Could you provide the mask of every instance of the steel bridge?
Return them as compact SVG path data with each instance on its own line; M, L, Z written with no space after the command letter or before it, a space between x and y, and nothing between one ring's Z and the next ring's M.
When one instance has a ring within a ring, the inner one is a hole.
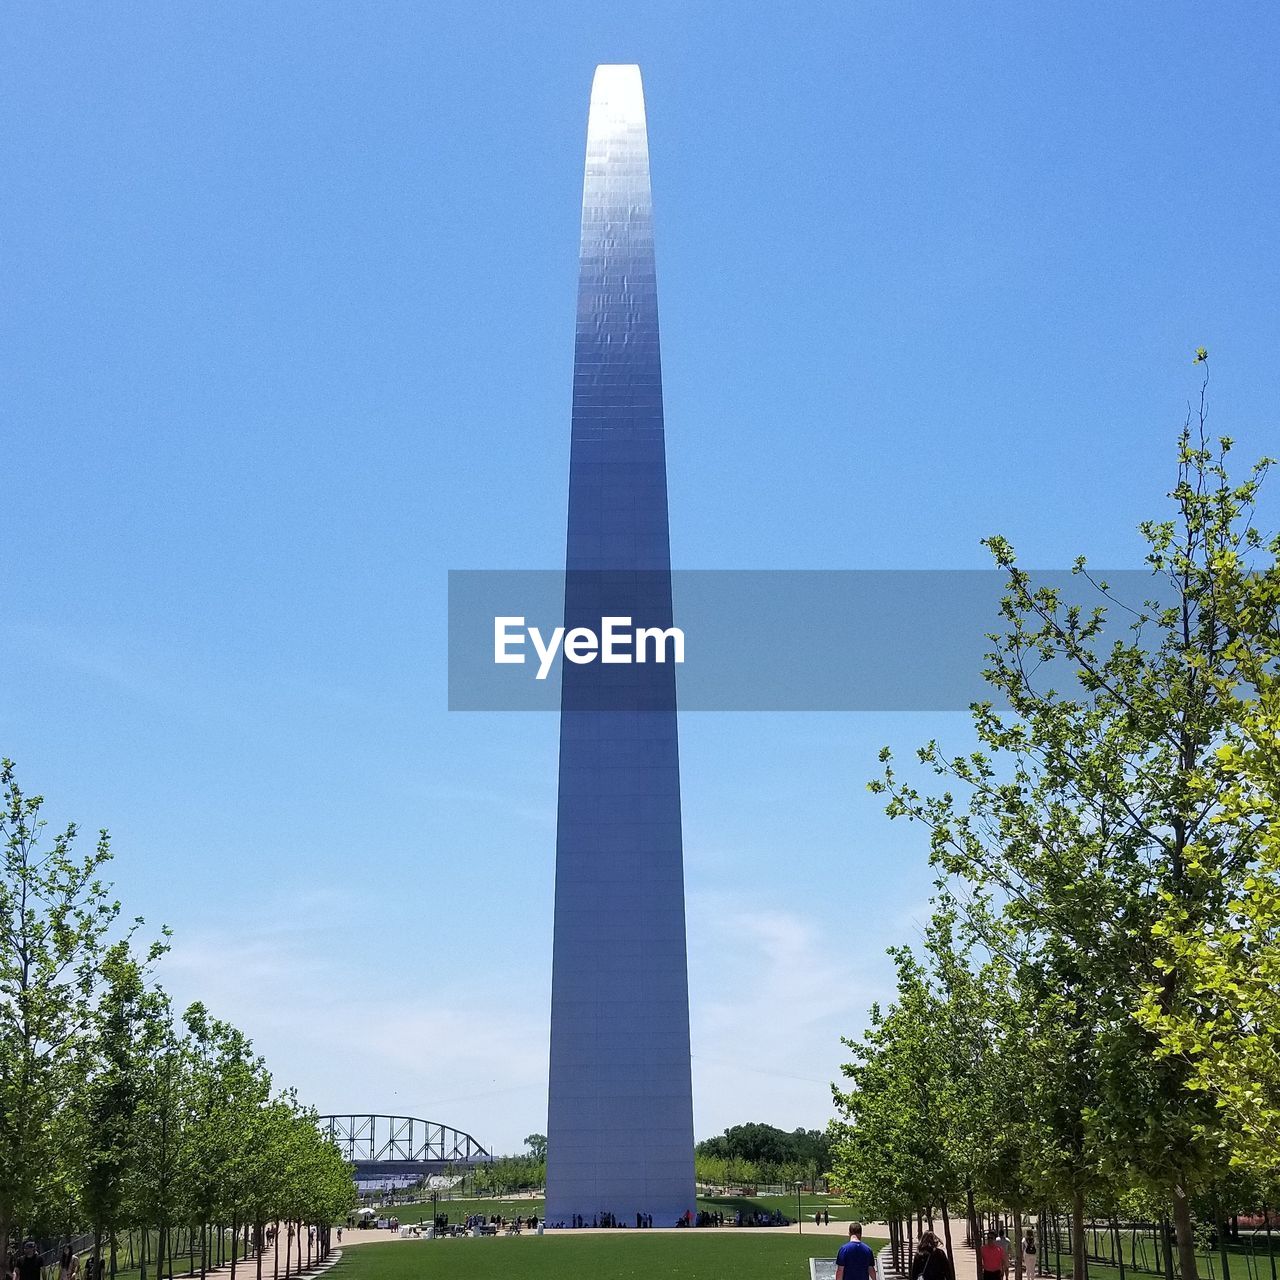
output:
M471 1135L440 1123L412 1117L361 1114L357 1115L323 1115L316 1118L320 1131L336 1145L344 1158L353 1164L357 1181L391 1177L413 1177L444 1172L449 1169L491 1160L493 1155Z

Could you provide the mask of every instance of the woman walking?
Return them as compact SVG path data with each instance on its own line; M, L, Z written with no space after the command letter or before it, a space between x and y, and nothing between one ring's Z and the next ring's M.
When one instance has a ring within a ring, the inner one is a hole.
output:
M916 1253L910 1266L910 1280L954 1280L954 1272L951 1261L934 1232L925 1230L920 1237Z

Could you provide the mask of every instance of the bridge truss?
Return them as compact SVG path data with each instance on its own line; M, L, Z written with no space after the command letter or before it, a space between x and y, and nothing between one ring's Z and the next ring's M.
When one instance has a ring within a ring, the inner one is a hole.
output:
M346 1160L361 1167L415 1165L434 1171L449 1165L470 1164L493 1159L491 1153L470 1134L439 1123L412 1117L381 1115L335 1115L319 1116L317 1122L322 1133L336 1144Z

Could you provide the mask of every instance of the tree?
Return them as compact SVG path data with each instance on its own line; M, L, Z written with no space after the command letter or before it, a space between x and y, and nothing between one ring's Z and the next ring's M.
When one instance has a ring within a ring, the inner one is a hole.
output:
M116 1239L127 1218L130 1189L139 1176L141 1158L136 1121L146 1069L146 1057L155 1040L156 1003L147 983L149 969L165 950L164 942L156 942L141 959L133 954L126 940L109 947L102 962L102 979L93 1038L85 1047L87 1084L82 1114L84 1135L80 1145L84 1152L82 1199L84 1213L94 1232L93 1261L100 1259L104 1232L110 1246L110 1276L116 1274Z
M1197 1277L1191 1203L1199 1188L1222 1173L1223 1127L1219 1108L1196 1098L1194 1069L1151 1030L1204 1017L1206 994L1170 956L1168 929L1188 938L1219 928L1259 856L1257 830L1233 815L1231 798L1217 781L1233 709L1224 692L1236 676L1231 619L1220 596L1221 564L1254 546L1253 518L1264 466L1237 484L1226 473L1230 440L1208 444L1204 392L1199 413L1181 432L1172 519L1142 524L1150 567L1165 597L1130 611L1129 634L1118 634L1111 617L1125 609L1079 560L1075 572L1099 594L1093 608L1066 603L1056 589L1034 585L1003 537L988 543L1010 586L1002 608L1007 631L997 638L986 678L1011 709L1007 714L984 702L973 709L981 751L950 759L931 743L919 755L948 785L940 795L924 796L887 770L877 787L889 796L888 812L927 824L935 863L947 874L995 893L1006 937L1023 939L1022 972L1040 976L1042 999L1057 1004L1068 1038L1089 1051L1091 1099L1057 1134L1058 1167L1074 1179L1077 1236L1083 1223L1082 1179L1143 1179L1171 1200L1183 1280ZM1054 688L1053 678L1070 682L1069 696Z
M77 1108L83 1096L85 1058L81 1048L94 1023L94 995L99 984L107 934L121 910L98 875L111 856L107 832L101 832L95 848L81 856L73 851L78 831L74 823L43 844L42 797L23 795L11 760L0 761L2 865L0 869L0 1153L0 1243L14 1227L37 1228L39 1218L56 1209L60 1228L65 1208L75 1204L77 1161L73 1143L81 1132Z
M539 1133L534 1133L527 1136L524 1141L526 1147L535 1161L545 1161L547 1154L547 1136Z
M1280 1176L1280 536L1267 541L1250 526L1244 539L1220 548L1212 566L1213 588L1228 629L1227 668L1212 673L1227 714L1224 739L1198 791L1208 805L1216 802L1218 824L1251 833L1251 862L1233 884L1219 916L1207 929L1195 910L1174 894L1161 899L1162 915L1155 925L1158 979L1148 983L1139 1012L1140 1022L1158 1038L1158 1053L1188 1065L1187 1086L1212 1098L1230 1121L1221 1130L1233 1164L1273 1181ZM1187 848L1187 876L1212 894L1218 869L1214 849L1194 840ZM1186 999L1177 1005L1164 998L1169 984L1182 989Z

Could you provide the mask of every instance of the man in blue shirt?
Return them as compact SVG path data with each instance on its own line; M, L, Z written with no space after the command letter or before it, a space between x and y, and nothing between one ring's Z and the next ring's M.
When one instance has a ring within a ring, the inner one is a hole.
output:
M836 1260L836 1280L876 1280L875 1258L872 1249L861 1240L862 1223L852 1223L849 1227L849 1241L839 1249Z

